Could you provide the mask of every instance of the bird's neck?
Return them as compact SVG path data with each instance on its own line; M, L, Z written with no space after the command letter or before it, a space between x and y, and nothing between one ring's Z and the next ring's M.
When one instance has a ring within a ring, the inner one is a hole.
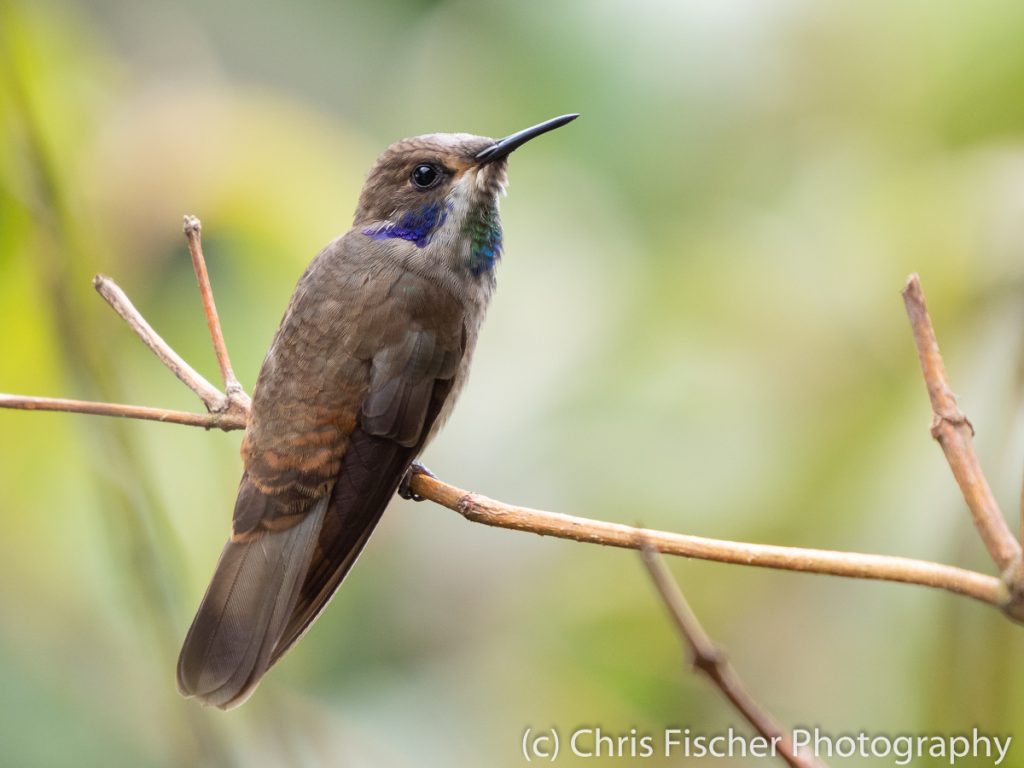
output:
M469 258L467 266L473 275L478 276L494 269L500 257L502 248L502 231L496 202L492 201L477 206L469 212L463 221L461 233L470 241Z
M431 202L416 210L406 212L395 221L387 221L364 228L363 233L375 239L397 238L409 241L421 249L429 245L437 231L443 227L452 209L451 203Z
M502 247L502 233L496 200L490 200L463 208L450 200L441 203L431 202L419 208L406 212L395 219L375 224L363 229L363 234L378 240L396 238L407 241L421 249L429 246L437 240L444 240L449 245L460 242L468 242L468 249L458 249L464 267L473 275L478 277L492 271L500 258Z

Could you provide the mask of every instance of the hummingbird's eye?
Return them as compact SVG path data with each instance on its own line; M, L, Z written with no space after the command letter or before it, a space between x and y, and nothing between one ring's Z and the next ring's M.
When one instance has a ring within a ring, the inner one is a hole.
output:
M423 163L416 166L411 173L411 180L414 186L423 190L428 189L436 185L442 179L442 173L435 165Z

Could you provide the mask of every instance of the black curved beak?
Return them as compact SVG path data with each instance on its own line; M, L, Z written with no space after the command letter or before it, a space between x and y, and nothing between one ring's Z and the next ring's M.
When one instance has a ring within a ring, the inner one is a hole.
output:
M542 134L560 127L576 119L580 115L574 113L556 117L498 140L496 143L478 153L474 158L481 164L491 162L505 157L521 145Z

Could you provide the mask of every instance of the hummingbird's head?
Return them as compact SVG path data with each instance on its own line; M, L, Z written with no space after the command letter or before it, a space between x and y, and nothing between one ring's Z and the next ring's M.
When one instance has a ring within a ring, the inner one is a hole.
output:
M501 232L496 205L507 181L507 157L515 149L536 136L566 124L578 116L573 114L555 118L499 140L466 134L431 134L400 140L386 149L370 172L361 194L354 222L365 236L378 240L401 241L394 245L426 251L421 256L444 259L454 267L463 267L478 276L493 269L501 251Z

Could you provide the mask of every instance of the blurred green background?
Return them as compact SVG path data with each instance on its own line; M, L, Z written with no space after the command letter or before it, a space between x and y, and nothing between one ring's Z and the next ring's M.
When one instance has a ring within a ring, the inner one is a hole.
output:
M3 1L0 15L0 391L110 400L187 409L200 407L91 290L93 273L112 274L166 339L212 380L217 375L179 223L184 212L202 217L211 275L236 372L249 388L297 278L318 247L348 227L364 173L391 140L439 129L499 136L569 110L584 117L513 156L498 293L480 341L473 377L451 422L424 459L444 479L513 503L715 537L907 555L992 571L939 450L927 435L930 415L899 293L908 272L920 271L954 386L977 429L977 448L1001 504L1016 519L1024 442L1024 51L1022 3L605 0L550 3L91 0L81 3ZM226 534L240 467L239 434L81 416L0 411L0 749L10 766L516 766L524 728L598 726L615 733L686 725L704 734L741 724L720 698L684 667L679 646L635 554L474 526L441 507L396 502L327 613L242 709L224 715L177 697L174 658ZM845 732L944 734L980 729L1024 737L1024 631L983 605L920 588L676 561L670 565L711 634L725 647L757 696L783 722ZM560 764L623 765L634 761L562 758ZM892 765L888 759L833 761L837 765ZM1020 743L1004 765L1024 766Z

